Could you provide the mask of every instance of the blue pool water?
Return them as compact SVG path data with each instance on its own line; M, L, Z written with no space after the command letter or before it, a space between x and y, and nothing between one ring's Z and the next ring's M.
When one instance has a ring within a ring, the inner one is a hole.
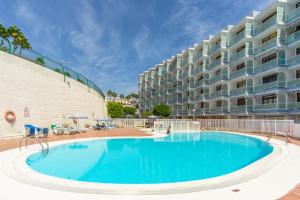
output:
M246 166L267 155L272 152L273 147L261 140L245 136L215 132L200 132L202 133L174 134L165 138L155 139L117 139L97 140L73 143L56 146L50 149L48 154L36 153L28 157L27 164L33 169L41 173L62 178L88 182L134 184L145 184L164 183L188 181L204 179L218 176L230 173Z

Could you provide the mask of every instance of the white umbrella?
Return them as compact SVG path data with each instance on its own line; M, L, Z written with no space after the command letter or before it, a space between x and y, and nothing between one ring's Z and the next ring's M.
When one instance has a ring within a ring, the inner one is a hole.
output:
M72 119L77 121L76 122L77 128L79 128L79 120L82 119L88 119L88 117L86 116L75 115L73 116L67 116L68 119Z

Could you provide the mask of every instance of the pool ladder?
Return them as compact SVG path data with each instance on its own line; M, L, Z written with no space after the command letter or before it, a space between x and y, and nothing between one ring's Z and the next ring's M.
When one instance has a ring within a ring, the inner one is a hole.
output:
M35 136L33 137L21 137L19 141L19 149L21 152L22 148L22 140L25 139L25 143L26 147L27 150L28 142L28 138L35 138L35 139L40 146L41 146L42 150L42 152L48 152L49 150L49 145L44 137Z
M269 134L267 137L266 143L267 142L268 144L273 137L275 135L273 134ZM285 144L288 145L289 137L289 135L287 134L285 134L285 138L284 141L285 139ZM275 133L276 136L278 134L276 133Z

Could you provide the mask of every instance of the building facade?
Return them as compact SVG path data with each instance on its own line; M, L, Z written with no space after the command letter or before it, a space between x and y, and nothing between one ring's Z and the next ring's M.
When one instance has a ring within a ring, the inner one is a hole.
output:
M236 25L230 26L217 34L185 50L160 64L153 67L139 76L139 83L140 107L141 111L149 111L157 104L168 104L172 109L172 116L178 118L189 118L193 117L202 118L220 117L225 118L269 118L292 119L299 121L300 115L300 0L278 0L261 12L253 12L252 16L247 16Z

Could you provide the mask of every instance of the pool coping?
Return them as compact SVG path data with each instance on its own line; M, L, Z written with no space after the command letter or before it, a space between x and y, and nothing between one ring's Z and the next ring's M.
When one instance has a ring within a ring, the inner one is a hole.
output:
M20 151L17 149L7 150L13 152L5 159L6 161L2 166L5 173L10 177L20 182L44 188L73 192L100 194L132 194L136 195L155 194L167 194L192 192L215 189L227 187L245 182L255 178L263 174L274 166L284 158L288 151L285 145L282 141L273 139L270 143L273 147L273 151L266 156L238 170L228 174L216 177L193 181L172 183L152 184L111 184L84 182L60 178L46 175L35 171L26 164L26 160L28 156L40 150L39 145L31 145L29 150L24 151ZM140 137L104 137L102 138L92 138L76 139L51 142L51 147L63 144L78 142L96 140L115 139L142 138ZM247 136L264 140L266 139L265 137L225 131L208 131L211 132L222 132ZM166 136L161 134L155 134L148 137L143 137L143 139L150 138L156 138Z

